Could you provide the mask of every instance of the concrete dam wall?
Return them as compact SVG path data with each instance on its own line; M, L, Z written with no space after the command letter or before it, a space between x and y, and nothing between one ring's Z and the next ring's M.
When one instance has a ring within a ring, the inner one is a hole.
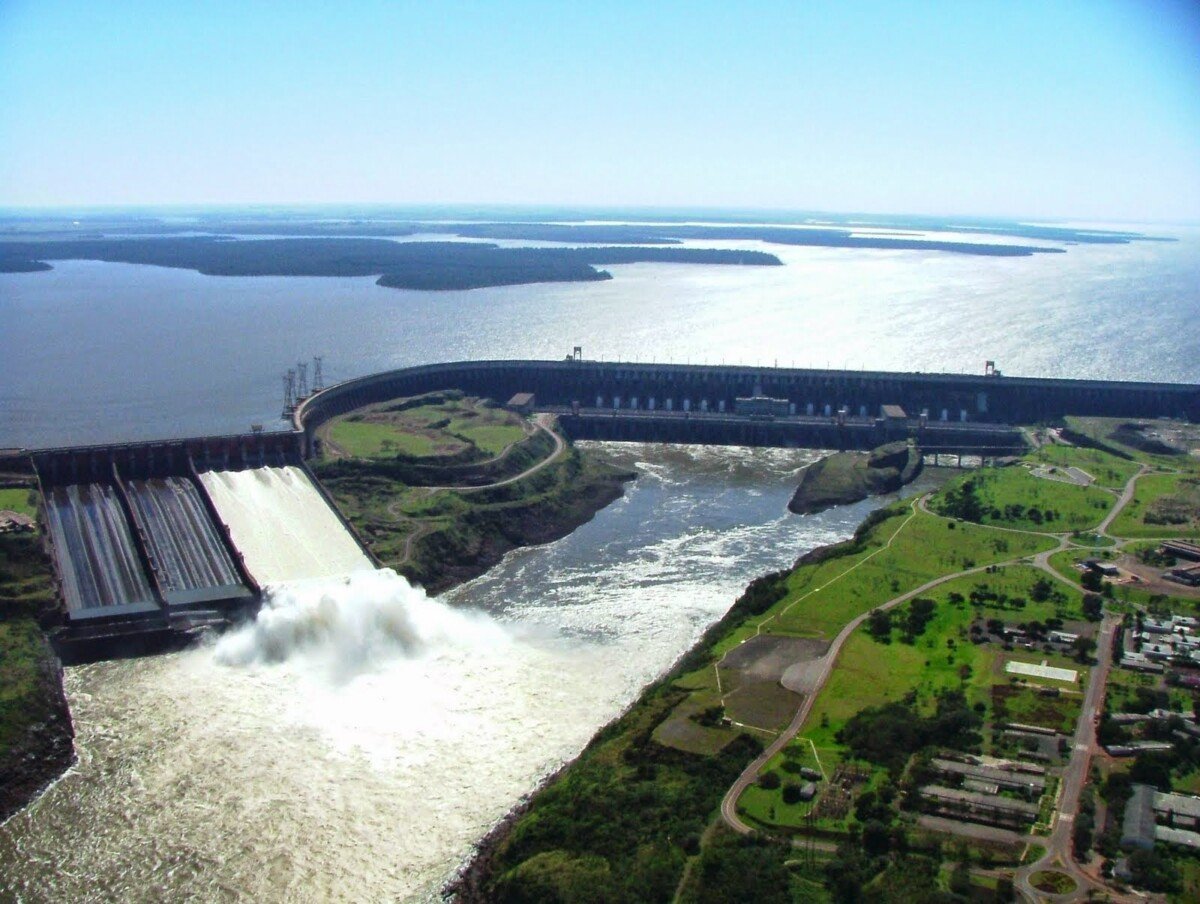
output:
M42 496L47 543L63 603L65 623L55 638L65 659L82 659L155 649L203 625L224 622L258 605L262 583L338 575L376 566L301 464L299 434L277 433L39 451L32 456Z
M977 452L981 445L1010 450L1021 442L1014 432L1001 427L1053 420L1067 414L1124 417L1170 416L1200 421L1200 385L963 375L623 363L569 359L556 361L475 361L417 366L346 381L308 398L295 412L294 425L305 432L308 449L318 427L330 419L367 404L447 388L458 388L503 402L518 392L535 393L537 408L564 412L564 427L575 436L673 441L862 448L922 426L929 431L924 446ZM786 401L788 415L756 422L738 414L738 400L758 395ZM884 405L903 407L905 418L877 427ZM838 432L827 429L840 420L848 429L839 443ZM766 426L791 421L790 429Z
M167 605L184 605L222 599L249 593L200 497L197 487L186 477L166 477L129 481L127 485L134 516L146 539L151 566L158 576Z
M48 527L57 553L63 596L69 613L77 616L91 610L100 610L97 614L112 615L118 610L143 612L157 610L155 595L142 564L134 538L112 485L93 483L52 487L45 500Z

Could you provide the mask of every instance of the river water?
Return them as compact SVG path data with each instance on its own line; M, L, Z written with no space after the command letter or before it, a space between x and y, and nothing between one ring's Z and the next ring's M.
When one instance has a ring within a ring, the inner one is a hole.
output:
M546 774L574 754L721 615L753 576L790 564L803 551L848 535L875 502L799 518L785 511L799 468L817 452L596 444L606 456L641 473L622 498L567 538L548 546L517 551L487 575L433 601L389 573L294 585L270 601L270 622L231 633L215 644L183 653L69 668L66 685L78 733L79 765L36 802L0 828L0 897L28 901L221 901L426 900L432 898L482 834Z

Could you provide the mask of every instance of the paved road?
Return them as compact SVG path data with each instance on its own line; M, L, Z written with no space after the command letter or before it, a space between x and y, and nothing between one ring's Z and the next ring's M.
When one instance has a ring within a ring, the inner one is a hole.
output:
M504 486L520 481L540 470L559 458L566 448L566 442L558 432L553 429L553 415L539 414L534 417L534 423L536 427L551 436L555 444L555 449L551 454L517 475L493 483L468 487L444 486L428 487L424 488L430 493L443 490L453 490L459 493L472 493Z
M489 484L476 486L464 487L449 486L419 488L431 493L446 490L451 490L463 494L477 492L504 486L520 481L547 466L561 456L567 447L565 440L554 428L553 415L539 414L534 417L535 428L550 434L556 446L551 454L515 476ZM397 512L400 502L395 502L386 509L397 521L415 521L419 525L406 537L404 555L397 565L407 562L411 557L412 547L418 539L431 531L434 525L421 519L415 519ZM501 458L510 450L510 446L493 461Z
M1133 497L1136 487L1136 481L1151 470L1148 466L1142 465L1137 474L1133 475L1126 484L1117 502L1099 525L1096 531L1099 534L1107 536L1108 529L1111 524Z
M1092 754L1096 751L1095 725L1104 701L1104 693L1111 665L1112 638L1121 618L1107 615L1102 624L1097 653L1097 664L1092 669L1082 709L1073 739L1071 755L1063 774L1055 823L1049 838L1045 855L1037 862L1016 872L1016 886L1027 899L1033 901L1047 900L1068 901L1082 898L1094 882L1075 863L1072 848L1072 835L1082 789L1088 777ZM1076 891L1068 895L1050 896L1033 888L1028 879L1035 872L1049 868L1058 868L1071 875L1078 884Z

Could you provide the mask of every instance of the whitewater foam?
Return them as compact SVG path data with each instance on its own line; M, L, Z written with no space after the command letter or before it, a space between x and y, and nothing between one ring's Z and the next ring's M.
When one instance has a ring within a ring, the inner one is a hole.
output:
M345 576L289 582L266 587L263 606L253 621L224 634L215 644L214 657L219 664L240 667L281 663L295 659L325 667L335 679L345 679L399 657L411 659L432 655L448 649L475 649L505 643L508 637L500 626L483 614L456 610L428 597L423 589L414 586L390 569L355 572Z

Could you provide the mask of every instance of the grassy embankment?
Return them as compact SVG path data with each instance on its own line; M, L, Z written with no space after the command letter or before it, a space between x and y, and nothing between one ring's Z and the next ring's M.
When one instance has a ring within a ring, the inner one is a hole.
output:
M341 508L383 563L435 592L480 574L513 547L546 542L563 536L621 494L622 483L631 477L570 446L549 464L513 482L492 486L522 474L555 454L555 438L518 415L456 392L442 392L373 406L336 420L322 432L327 456L313 468Z
M699 770L747 738L767 740L789 720L800 697L777 688L766 695L791 694L791 707L736 700L740 676L721 659L745 640L762 636L773 642L828 641L853 617L944 574L1028 556L1056 545L1052 538L1000 531L926 514L900 502L872 516L853 540L806 558L792 572L759 580L753 588L755 605L738 604L668 678L647 693L626 718L654 721L650 749L672 758L675 769ZM919 707L930 706L936 689L962 686L965 665L978 686L972 693L986 707L993 707L989 693L993 685L1011 686L1006 679L993 680L992 655L976 648L960 634L963 620L1000 611L1000 602L978 606L950 602L952 592L965 596L978 584L1024 589L1035 580L1027 568L1014 567L939 588L934 594L937 614L917 643L880 643L864 635L853 638L800 739L768 768L792 776L804 765L830 773L845 754L835 737L839 725L865 705L914 693ZM648 839L675 838L669 831L670 807L644 806L636 833L614 830L602 843L594 834L600 827L579 828L565 836L543 834L529 827L579 816L575 803L584 788L619 783L619 767L596 754L594 744L560 781L534 800L531 811L497 847L493 864L493 890L503 900L521 900L525 870L535 857L542 866L537 887L542 894L568 880L572 870L551 868L567 860L600 854L616 873ZM780 856L774 848L748 854L735 843L719 843L696 859L683 898L705 899L705 874L724 872L713 859L720 850L734 859L748 857L768 866ZM805 807L763 797L755 787L742 805L748 816L780 828L802 820ZM1039 714L1035 702L1020 694L1007 697L1009 716L1050 719L1059 725L1071 718L1070 706ZM1029 614L1077 617L1079 595L1067 590ZM658 794L653 772L634 782L641 799L654 802ZM739 715L774 712L775 724L739 726ZM682 863L691 843L677 837L670 863ZM603 732L609 744L624 734L622 721ZM711 808L723 789L715 789L703 799ZM801 869L789 882L806 882ZM846 830L846 817L830 830ZM561 791L572 782L573 794Z
M54 604L52 572L36 534L0 534L0 820L26 802L29 796L65 767L71 759L70 727L60 686L58 663L38 623ZM24 488L0 488L0 509L13 510L33 516L35 509L32 490Z

